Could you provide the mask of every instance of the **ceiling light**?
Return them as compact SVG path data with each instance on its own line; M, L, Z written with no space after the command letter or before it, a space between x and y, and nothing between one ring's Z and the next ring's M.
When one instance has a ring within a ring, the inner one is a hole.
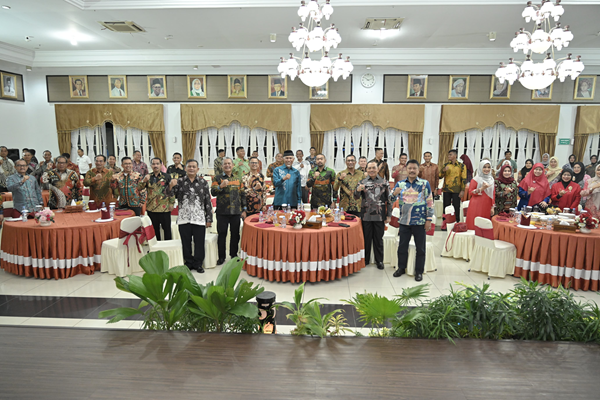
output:
M193 70L198 70L198 66L196 64L194 67L193 65Z
M77 41L73 39L73 40L70 41L71 45L76 46L78 45L78 42Z
M492 41L492 42L496 40L496 32L489 32L488 36L490 41Z
M275 33L271 33L273 34L270 34L270 42L274 43L275 42L276 42L277 35Z
M367 70L370 70L371 68L370 64L369 66L368 64L366 67Z
M173 39L173 35L168 35L163 39L168 40L169 40Z
M12 9L11 8L10 6L6 5L2 5L2 8L8 10Z
M26 66L26 71L31 72L32 71L32 67L30 66Z

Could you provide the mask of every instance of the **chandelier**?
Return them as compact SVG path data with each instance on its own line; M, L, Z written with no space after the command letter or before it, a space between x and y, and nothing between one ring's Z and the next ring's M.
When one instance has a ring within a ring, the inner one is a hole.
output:
M336 49L342 39L334 24L323 30L321 23L324 17L328 21L333 12L333 8L330 4L330 0L326 0L325 4L319 5L318 0L310 0L307 6L305 1L301 1L301 5L298 10L298 15L302 21L297 29L293 27L288 39L297 52L302 50L303 58L296 57L291 52L288 60L281 57L278 70L282 78L289 76L292 81L298 76L304 84L310 87L319 87L325 84L331 76L336 82L340 76L346 79L354 69L348 57L343 60L341 52L335 60L330 59L328 54L332 47ZM314 52L321 52L321 60L312 60L309 54ZM304 25L308 17L308 24Z
M569 76L573 81L583 71L584 67L579 55L576 59L572 59L570 52L566 58L554 60L554 50L560 51L564 47L568 47L574 36L569 29L568 25L563 28L558 20L564 14L564 10L559 0L554 4L549 0L542 0L541 6L533 6L530 0L522 14L526 23L534 21L536 28L533 34L521 28L510 44L515 53L521 49L526 56L526 60L520 63L511 58L506 66L502 61L495 75L502 84L507 80L511 86L517 79L526 88L531 90L542 89L551 85L558 78L562 83ZM535 63L532 59L533 53L540 54L546 54L546 58L541 62ZM551 30L551 17L556 24ZM520 68L517 64L521 64Z

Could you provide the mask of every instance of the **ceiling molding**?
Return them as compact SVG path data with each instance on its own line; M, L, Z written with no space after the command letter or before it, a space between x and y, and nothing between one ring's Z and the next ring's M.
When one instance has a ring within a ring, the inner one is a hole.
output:
M34 51L11 45L6 43L0 42L0 60L6 61L18 64L25 65L31 65L34 61L35 52Z
M188 8L249 8L272 7L289 7L298 8L299 0L218 0L64 0L68 3L83 10L106 10L129 9L165 9ZM332 6L339 6L395 6L399 7L415 5L419 6L436 5L482 5L482 0L404 0L400 5L398 0L348 0L334 0ZM525 0L486 0L484 5L525 5ZM573 0L564 5L600 5L600 0Z

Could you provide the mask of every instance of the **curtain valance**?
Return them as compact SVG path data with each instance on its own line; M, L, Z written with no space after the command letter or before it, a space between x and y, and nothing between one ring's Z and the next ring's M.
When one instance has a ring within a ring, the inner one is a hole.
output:
M258 127L273 131L280 131L291 132L291 104L181 104L181 127L183 132L196 132L211 127L220 128L224 126L229 126L232 122L237 121L243 126L247 126L253 129Z
M85 127L92 127L99 126L108 121L125 128L132 127L151 132L164 132L163 104L78 104L74 105L58 104L55 107L56 122L58 131L69 131Z
M577 116L575 130L575 134L594 134L600 132L600 106L578 106Z
M517 130L526 129L540 133L556 134L558 131L558 126L560 107L559 105L509 105L495 104L493 105L444 105L442 109L441 124L440 132L460 132L472 129L479 129L483 131L485 128L494 126L496 123L501 122L507 127Z
M370 105L366 104L360 105L329 105L322 104L318 105L311 105L310 128L311 132L324 132L343 127L350 129L356 126L360 126L365 122L369 121L375 126L385 129L390 128L394 128L402 131L413 132L423 132L424 122L424 105L413 104L409 105Z

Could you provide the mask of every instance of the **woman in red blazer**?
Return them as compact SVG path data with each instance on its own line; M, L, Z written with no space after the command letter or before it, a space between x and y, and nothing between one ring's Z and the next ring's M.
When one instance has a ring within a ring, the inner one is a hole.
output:
M573 173L569 170L563 170L557 183L552 186L551 197L552 205L559 207L560 209L569 208L572 210L578 208L581 198L581 187L577 183L572 181Z

